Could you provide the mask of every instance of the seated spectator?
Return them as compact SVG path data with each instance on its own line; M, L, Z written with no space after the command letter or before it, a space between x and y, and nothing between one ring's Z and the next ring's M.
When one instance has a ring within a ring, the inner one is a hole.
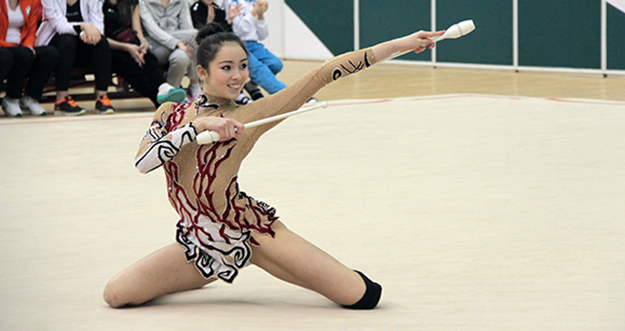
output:
M201 94L201 90L197 73L194 50L194 41L197 31L192 24L189 6L186 0L139 0L139 4L141 21L146 33L146 39L150 46L151 51L158 60L160 65L168 64L168 71L166 77L167 82L176 88L181 88L182 80L186 74L190 82L187 93L192 100Z
M6 94L2 101L2 108L7 116L16 117L21 117L23 111L27 111L36 116L46 115L46 111L39 103L44 88L53 72L58 60L58 54L56 49L52 47L34 47L36 38L37 25L41 17L41 5L39 0L0 0L0 92L6 77L7 81L7 89ZM24 95L21 94L27 79L28 81Z
M184 90L175 88L166 81L157 59L149 50L149 46L142 32L138 3L138 0L106 0L103 5L105 33L111 48L112 70L127 81L134 89L151 100L156 108L162 103L170 101L178 103L184 100L186 94Z
M109 46L107 39L103 37L104 29L102 8L99 0L42 0L43 10L43 21L39 28L36 45L54 45L59 51L59 61L55 71L56 87L55 115L81 115L85 113L85 109L77 105L68 92L72 69L74 66L81 67L90 67L93 71L95 78L95 91L96 97L95 110L101 114L111 114L115 112L108 98L107 91L111 78L111 58Z

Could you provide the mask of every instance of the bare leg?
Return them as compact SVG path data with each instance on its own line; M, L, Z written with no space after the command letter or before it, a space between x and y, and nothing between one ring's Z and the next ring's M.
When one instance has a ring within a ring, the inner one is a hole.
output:
M287 282L318 292L336 303L344 305L351 305L359 301L365 292L366 288L364 281L360 276L323 251L289 230L278 220L272 227L275 232L275 238L265 235L258 235L254 237L260 244L258 247L254 246L251 262L278 278Z
M191 262L187 263L184 252L185 248L175 242L149 255L128 267L112 278L105 287L103 295L105 301L112 307L116 308L128 305L138 305L165 294L200 288L216 279L204 279Z

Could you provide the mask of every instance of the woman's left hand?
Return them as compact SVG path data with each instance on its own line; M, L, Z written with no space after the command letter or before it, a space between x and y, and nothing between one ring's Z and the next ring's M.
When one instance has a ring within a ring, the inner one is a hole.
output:
M419 53L425 50L429 47L431 49L435 47L435 42L431 38L442 35L446 31L429 32L423 31L419 31L409 36L411 44L410 49L413 49L415 53Z
M101 35L100 31L92 24L88 22L83 22L81 25L81 29L82 31L80 35L81 40L86 43L88 44L95 45L99 42L102 36Z

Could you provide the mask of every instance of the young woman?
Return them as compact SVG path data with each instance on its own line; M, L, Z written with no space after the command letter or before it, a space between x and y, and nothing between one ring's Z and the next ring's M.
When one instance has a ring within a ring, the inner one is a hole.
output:
M144 96L148 97L156 107L165 102L182 102L187 95L183 89L175 88L165 81L165 77L158 63L157 59L149 50L149 46L142 31L139 13L138 0L106 0L103 5L105 33L111 48L112 70L127 81L137 91Z
M419 52L435 45L431 38L444 32L420 32L380 44L368 49L345 54L328 61L282 91L240 108L232 100L238 96L248 75L245 47L237 37L228 33L211 34L210 24L200 32L197 56L199 77L203 80L203 95L192 104L166 104L157 109L151 126L142 141L136 160L137 169L145 173L163 166L167 178L169 199L181 218L177 225L177 242L159 250L127 268L111 279L104 290L104 300L112 307L141 304L164 294L199 288L217 279L231 283L243 267L252 263L280 279L320 293L336 303L352 309L373 309L381 297L381 286L359 272L351 270L329 255L289 230L279 219L274 208L240 191L237 180L237 174L243 160L263 133L275 126L275 122L243 131L242 124L297 109L322 87L340 78L367 68L397 52L412 50ZM197 134L206 130L216 131L222 140L211 145L198 145L195 141Z
M0 90L3 80L8 77L6 94L2 101L2 108L7 116L16 117L22 117L22 110L29 111L31 115L39 116L46 115L46 111L39 103L44 88L53 72L58 60L58 53L55 48L46 46L42 47L34 47L36 38L37 25L41 17L41 5L39 0L0 0ZM24 96L22 91L27 78L28 80Z
M71 71L74 66L92 68L95 76L95 91L96 97L95 110L101 114L113 114L114 110L108 98L107 91L111 78L111 59L109 46L107 39L103 37L104 31L102 6L99 0L42 0L43 10L43 21L39 27L36 45L54 45L59 51L59 61L55 73L57 95L54 108L56 115L81 115L85 113L85 109L77 105L68 93L69 85L71 78Z
M146 37L152 52L157 58L161 65L168 64L167 82L176 88L181 88L182 79L186 75L189 79L188 94L190 99L197 97L201 92L196 70L195 60L193 54L193 40L198 31L193 27L187 0L139 0L141 22L147 33Z

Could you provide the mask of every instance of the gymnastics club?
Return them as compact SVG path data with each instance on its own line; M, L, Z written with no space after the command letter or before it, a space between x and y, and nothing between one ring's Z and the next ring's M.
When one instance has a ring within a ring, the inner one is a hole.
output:
M245 124L244 127L246 129L258 126L272 122L287 118L288 117L306 112L316 109L321 108L327 108L327 102L323 101L309 107L303 107L297 110L286 113L273 116ZM219 141L219 133L212 131L205 131L198 134L196 138L198 144L208 144Z
M437 42L446 39L456 39L463 36L468 34L474 30L475 26L473 20L468 20L462 21L449 27L443 35L432 38L432 41ZM413 50L402 52L396 52L388 59L392 59L401 56L410 52Z

